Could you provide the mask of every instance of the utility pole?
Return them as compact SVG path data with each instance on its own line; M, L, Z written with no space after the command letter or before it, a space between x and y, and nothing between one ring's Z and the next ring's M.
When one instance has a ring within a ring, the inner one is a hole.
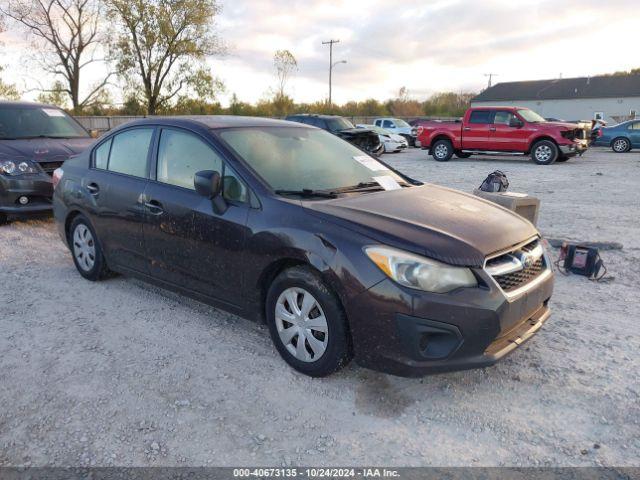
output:
M498 74L494 73L488 73L483 75L486 77L488 77L488 85L487 89L492 87L492 80L494 76L498 76Z
M335 40L331 39L331 40L322 42L323 46L328 44L330 49L329 74L329 106L333 105L332 104L332 70L334 66L334 64L332 58L332 52L333 44L338 43L339 43L339 40Z

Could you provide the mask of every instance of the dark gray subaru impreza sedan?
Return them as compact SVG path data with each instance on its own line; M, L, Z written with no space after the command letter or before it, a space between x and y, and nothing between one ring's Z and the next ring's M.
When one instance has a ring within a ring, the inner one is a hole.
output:
M105 135L95 146L68 162L54 173L54 212L61 237L68 246L80 275L94 281L116 272L134 276L241 315L266 322L276 348L287 363L306 375L321 376L334 372L354 357L359 365L399 375L410 376L491 365L529 339L548 318L554 276L535 227L526 220L494 204L448 188L417 182L333 135L316 128L286 121L237 117L198 117L190 118L154 118L130 123Z

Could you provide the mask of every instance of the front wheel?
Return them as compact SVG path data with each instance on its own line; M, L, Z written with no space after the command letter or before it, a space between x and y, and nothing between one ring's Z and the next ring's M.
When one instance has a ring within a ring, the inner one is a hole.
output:
M628 139L624 138L616 138L612 143L612 150L616 153L624 153L629 151L631 147L631 145Z
M79 273L85 278L92 281L100 280L108 276L110 272L106 264L102 250L95 233L90 223L84 216L80 215L73 220L69 230L69 241L74 263Z
M452 144L449 140L439 140L435 142L431 149L431 153L435 160L442 162L450 160L454 152Z
M555 143L551 141L547 140L541 140L534 145L531 152L531 157L533 161L537 164L542 165L549 165L553 163L558 159L559 155L559 149Z
M267 294L266 305L267 322L272 340L281 357L295 370L312 377L321 377L326 376L340 369L350 361L351 351L346 316L337 297L324 283L318 274L308 267L294 267L284 271L274 280Z

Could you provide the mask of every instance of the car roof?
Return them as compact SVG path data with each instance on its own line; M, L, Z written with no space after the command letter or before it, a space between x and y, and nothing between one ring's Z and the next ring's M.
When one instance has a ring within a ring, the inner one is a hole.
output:
M343 118L342 116L336 115L323 114L305 113L302 113L298 114L294 114L287 116L287 118L302 117L308 117L327 118Z
M301 128L306 126L293 122L261 117L238 116L228 115L188 115L184 116L155 116L137 120L123 124L123 128L138 125L158 124L179 126L194 125L211 129L215 129L239 127L262 127L266 126L295 127Z
M52 108L56 109L61 110L60 107L53 105L34 102L22 101L0 101L0 108L5 106L12 107L36 108Z

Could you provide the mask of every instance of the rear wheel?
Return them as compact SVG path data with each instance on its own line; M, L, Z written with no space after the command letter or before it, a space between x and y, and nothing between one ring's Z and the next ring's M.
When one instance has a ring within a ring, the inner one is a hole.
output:
M337 297L324 283L318 274L307 267L295 267L284 271L274 280L267 295L266 304L267 321L272 341L283 359L297 371L313 377L320 377L328 375L338 370L347 364L351 358L349 337L346 316Z
M531 151L531 157L533 161L537 164L542 165L549 165L553 163L558 159L559 155L559 150L557 146L554 142L547 140L541 140L536 143L533 147Z
M454 152L452 144L449 140L437 140L431 148L431 153L435 160L443 162L450 160Z
M624 153L629 151L631 147L631 145L628 139L621 137L613 140L612 145L611 144L612 150L616 153Z
M69 230L69 241L72 254L75 265L80 274L85 278L92 281L100 280L108 276L111 273L106 264L102 250L95 233L90 223L84 216L80 215L73 220Z

